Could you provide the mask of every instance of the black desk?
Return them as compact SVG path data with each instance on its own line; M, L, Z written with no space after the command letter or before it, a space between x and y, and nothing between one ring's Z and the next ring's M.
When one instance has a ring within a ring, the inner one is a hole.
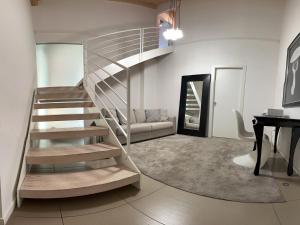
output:
M263 137L264 130L264 126L269 126L276 127L275 138L274 150L276 153L277 149L276 142L277 142L278 134L280 127L288 127L292 128L292 132L290 148L289 162L288 165L287 173L290 177L293 173L293 161L295 149L298 141L300 137L300 119L294 119L281 117L263 116L254 116L253 125L256 138L257 148L257 160L254 172L255 175L259 175L260 164L261 160L261 152Z

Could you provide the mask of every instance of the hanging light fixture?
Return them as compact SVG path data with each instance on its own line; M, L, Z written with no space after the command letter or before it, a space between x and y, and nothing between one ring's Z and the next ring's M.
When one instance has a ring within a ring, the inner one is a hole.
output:
M179 39L183 38L183 32L180 28L180 14L181 0L170 0L170 20L172 21L168 21L172 24L172 28L167 29L163 34L163 35L166 40L170 40L175 41Z

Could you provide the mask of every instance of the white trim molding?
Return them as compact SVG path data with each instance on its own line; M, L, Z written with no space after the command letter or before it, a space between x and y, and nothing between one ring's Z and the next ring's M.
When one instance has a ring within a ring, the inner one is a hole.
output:
M210 99L209 108L209 120L208 137L212 137L213 135L213 125L214 107L215 93L216 75L217 71L221 69L235 69L242 70L243 72L243 84L241 88L241 94L240 105L240 109L239 109L242 115L243 115L244 104L245 88L246 84L246 80L247 66L245 65L233 65L231 66L215 66L212 68L211 77Z
M16 200L12 201L7 211L5 212L4 212L2 220L3 221L3 225L5 225L8 221L12 214L15 208L16 204ZM1 219L0 221L0 225L1 225Z
M2 213L3 213L2 210L2 199L1 184L1 176L0 178L0 225L4 225L4 221L2 217L3 216Z
M1 188L1 177L0 180L0 225L5 225L8 221L12 214L15 208L16 202L15 198L11 203L8 209L4 212L2 206L2 197L1 193L2 195Z

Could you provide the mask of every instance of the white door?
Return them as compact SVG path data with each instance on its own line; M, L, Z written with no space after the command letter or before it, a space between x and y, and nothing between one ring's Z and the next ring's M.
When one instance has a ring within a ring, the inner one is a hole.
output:
M242 114L243 108L244 95L245 77L245 71L243 67L239 68L217 68L215 72L215 94L213 106L214 106L213 123L213 136L218 137L234 138L238 138L236 120L232 110L235 109L239 110Z

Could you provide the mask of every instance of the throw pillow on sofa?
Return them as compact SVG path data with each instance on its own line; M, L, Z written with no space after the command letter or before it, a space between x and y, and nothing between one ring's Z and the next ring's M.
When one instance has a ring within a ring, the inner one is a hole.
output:
M146 118L146 122L160 122L161 120L161 110L159 109L147 109L146 111L145 109Z
M169 117L168 116L168 111L166 109L162 109L161 111L160 109L160 115L161 113L160 117L160 121L163 122L168 121Z
M117 110L117 114L120 124L122 125L126 125L127 123L126 119L122 117L119 111L117 109L116 112ZM131 116L130 120L131 120L130 124L132 124L136 123L135 115L134 114L132 109L130 112L130 118ZM127 117L127 109L120 109L121 113L126 117Z
M134 109L134 112L137 124L138 123L145 123L146 121L146 117L145 110L141 109Z

